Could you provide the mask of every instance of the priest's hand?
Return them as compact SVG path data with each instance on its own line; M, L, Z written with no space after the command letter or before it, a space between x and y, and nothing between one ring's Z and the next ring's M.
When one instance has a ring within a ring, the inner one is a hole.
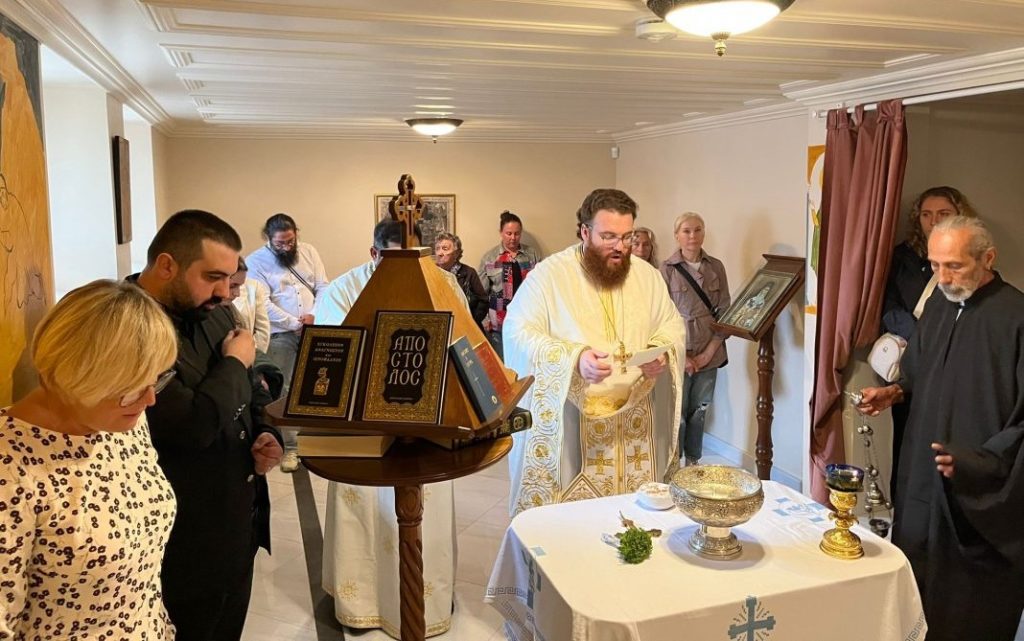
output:
M257 474L264 475L279 464L283 456L283 449L274 436L268 432L263 432L256 439L251 447L251 451L254 461Z
M903 397L902 388L896 384L883 387L879 387L865 388L860 391L860 398L855 407L862 414L870 416L877 416L882 411L890 407L894 404L902 401Z
M932 443L930 448L936 452L935 460L937 469L945 478L952 478L955 473L955 460L953 456L945 451L945 445L941 443Z
M667 354L662 354L656 359L644 364L640 365L640 368L646 378L653 379L659 376L666 368L667 358Z
M608 377L612 372L612 366L602 361L608 357L607 353L592 349L587 349L580 355L578 365L578 370L581 377L587 382L591 384L599 383Z

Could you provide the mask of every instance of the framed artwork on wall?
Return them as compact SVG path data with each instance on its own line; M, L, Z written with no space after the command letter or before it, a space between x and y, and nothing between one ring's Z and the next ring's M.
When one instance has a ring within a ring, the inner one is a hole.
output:
M428 194L419 196L424 205L422 216L419 222L423 246L433 247L436 236L443 232L456 233L456 196L452 194ZM379 194L375 197L375 215L374 224L389 217L388 206L391 200L397 196L394 194Z
M119 244L129 243L132 239L129 146L129 141L121 136L113 136L112 144L113 181L117 242Z

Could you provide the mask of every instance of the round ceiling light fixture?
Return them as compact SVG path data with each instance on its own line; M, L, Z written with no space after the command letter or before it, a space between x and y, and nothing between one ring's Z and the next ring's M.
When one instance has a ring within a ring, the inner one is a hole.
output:
M719 57L725 54L726 47L725 42L730 36L740 34L757 28L768 22L790 6L796 0L647 0L646 4L651 11L681 31L700 36L711 37L715 42L715 51Z
M455 131L463 122L463 120L454 118L444 117L432 117L428 118L420 118L406 119L405 123L420 134L432 137L435 143L439 136L447 135Z

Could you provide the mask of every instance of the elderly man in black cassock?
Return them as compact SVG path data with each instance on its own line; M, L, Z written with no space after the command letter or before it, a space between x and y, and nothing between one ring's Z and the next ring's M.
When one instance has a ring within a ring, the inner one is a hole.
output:
M902 379L890 386L864 389L858 410L872 416L895 403L910 401L909 418L900 459L893 542L904 551L912 565L922 597L928 625L928 640L1012 641L1024 606L1024 413L1024 295L992 270L996 252L991 235L978 219L951 217L935 227L928 241L928 258L939 279L902 360Z

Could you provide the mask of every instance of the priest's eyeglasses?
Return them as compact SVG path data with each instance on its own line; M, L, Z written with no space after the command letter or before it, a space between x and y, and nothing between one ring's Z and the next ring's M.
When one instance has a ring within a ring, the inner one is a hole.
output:
M173 368L160 374L155 383L146 386L137 391L126 394L121 397L119 403L120 407L127 407L135 404L144 396L151 386L155 394L159 394L170 382L174 377L176 372Z
M636 245L639 240L637 233L631 231L620 236L610 232L603 232L595 235L605 247L613 247L621 241L625 247L631 247ZM593 226L589 224L584 225L589 228L593 235Z

